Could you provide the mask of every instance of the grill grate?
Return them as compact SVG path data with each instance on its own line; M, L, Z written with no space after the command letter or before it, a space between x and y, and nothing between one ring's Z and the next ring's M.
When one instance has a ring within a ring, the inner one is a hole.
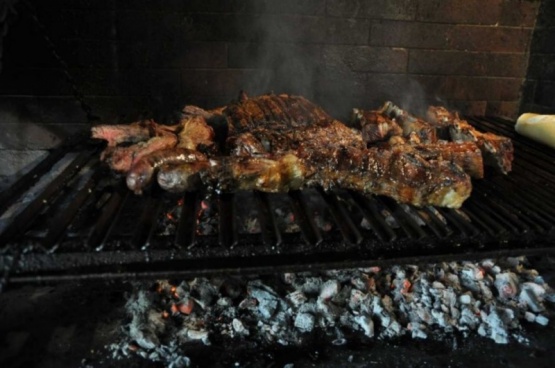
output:
M131 194L120 178L116 178L97 160L102 147L84 139L71 141L54 151L33 170L0 196L0 225L4 226L0 238L0 266L13 282L91 278L165 277L227 272L259 272L312 269L319 267L350 267L393 262L417 262L521 254L553 252L555 236L555 151L513 133L511 122L496 118L469 118L480 129L505 135L513 139L515 150L514 171L506 176L487 171L486 180L473 180L473 194L460 210L401 205L388 198L362 195L353 191L312 189L284 194L248 193L209 195L197 192L178 197L155 189L141 197ZM37 191L42 180L63 159L71 162ZM250 224L257 231L244 231Z

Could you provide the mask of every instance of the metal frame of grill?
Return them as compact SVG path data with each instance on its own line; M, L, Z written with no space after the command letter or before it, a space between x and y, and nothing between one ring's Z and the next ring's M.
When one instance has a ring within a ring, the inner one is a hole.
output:
M555 151L515 134L511 122L498 118L468 118L479 129L505 135L513 139L515 150L514 170L507 176L488 172L484 180L474 180L472 197L458 210L403 206L388 198L362 195L355 192L314 190L325 205L334 223L333 231L323 232L315 223L307 191L298 191L276 195L287 197L300 232L284 234L278 227L270 194L255 192L244 194L257 208L261 231L257 234L238 234L236 219L238 196L230 193L214 195L209 201L218 209L218 230L216 235L198 236L196 219L201 201L207 193L194 192L178 197L155 189L142 196L135 196L97 160L102 146L81 136L68 140L0 196L0 213L4 213L70 152L76 154L70 164L47 184L9 223L0 236L0 265L6 281L21 282L101 278L180 277L213 273L263 273L279 271L298 271L321 268L359 267L396 262L413 263L520 254L544 254L555 252ZM181 204L179 221L171 234L160 234L160 219L178 200ZM388 222L384 212L395 218L395 228ZM88 172L85 183L77 184L84 171ZM366 229L360 226L360 217L366 220Z

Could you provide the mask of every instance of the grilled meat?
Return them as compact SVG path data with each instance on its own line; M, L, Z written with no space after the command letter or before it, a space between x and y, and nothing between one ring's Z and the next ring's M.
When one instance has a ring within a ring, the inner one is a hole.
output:
M351 122L361 129L363 140L370 144L386 140L393 136L399 136L403 134L403 129L393 120L378 111L367 111L353 108Z
M254 98L248 98L244 95L242 100L231 104L222 113L227 116L231 135L245 132L260 128L268 127L275 131L297 127L306 126L318 121L332 120L332 118L322 109L300 96L280 95L269 94Z
M375 144L389 140L388 145L403 145L404 151L417 153L427 160L443 160L450 161L460 166L470 176L476 178L483 178L483 162L480 150L473 142L454 143L439 140L435 143L422 143L422 137L425 141L434 140L435 134L429 133L435 129L432 125L412 117L389 102L379 111L367 111L353 108L352 122L360 127L364 141L370 144ZM408 135L404 135L405 131L395 122L401 116L406 121L412 120L414 122L410 127ZM391 119L386 113L396 116Z
M108 141L108 147L114 147L122 143L135 143L147 140L155 134L152 133L155 123L152 121L140 121L142 122L137 122L127 125L102 125L96 126L91 129L92 134L92 138L102 139Z
M178 134L179 140L178 147L194 150L198 149L203 150L210 149L214 144L215 135L213 130L207 123L204 117L198 115L187 117L181 120L180 124L180 129Z
M367 149L360 133L335 120L318 122L304 127L291 128L279 133L269 129L260 128L250 132L237 135L233 141L232 156L211 158L210 165L195 166L185 165L160 171L158 179L167 190L174 191L187 187L190 176L198 176L204 185L223 191L229 191L254 189L269 192L278 192L308 186L321 186L327 189L339 187L389 196L399 201L420 205L433 205L457 207L471 194L470 178L456 165L444 160L424 159L416 150L408 151L404 148L386 147L375 147ZM182 180L174 178L181 173L185 174Z
M492 133L484 133L477 130L466 121L459 118L458 114L450 112L443 107L431 106L428 110L428 117L432 123L444 126L448 125L451 138L454 142L475 142L482 152L484 163L495 168L505 174L511 171L512 167L512 161L514 157L514 151L512 142L509 138L496 135Z
M481 151L475 143L471 142L450 142L440 141L439 143L426 145L420 144L415 145L414 148L418 154L427 160L442 160L451 162L457 165L463 169L463 171L472 177L480 179L484 177L484 165Z
M203 161L189 162L177 164L165 164L160 167L157 176L157 181L161 188L167 191L175 193L180 193L197 190L201 187L202 183L200 177L200 173L206 171L210 166L210 161Z
M151 181L153 176L158 168L163 165L167 165L183 163L192 163L202 161L206 161L206 156L198 151L185 148L174 148L170 149L164 149L149 153L148 155L143 155L140 159L135 162L128 172L126 182L128 187L139 195L143 190Z
M156 151L169 149L175 146L192 150L209 151L214 149L214 132L202 116L191 116L183 118L177 125L170 126L161 125L151 121L146 125L142 122L129 125L106 125L93 128L93 137L108 140L108 146L101 155L101 160L105 161L114 171L127 172L142 158ZM128 146L115 146L116 142L133 142L138 140L138 143ZM136 132L139 136L135 137Z
M258 190L266 192L285 192L291 190L298 189L305 183L306 173L306 169L300 159L291 153L267 158L253 157L223 157L216 160L211 160L211 165L209 169L201 174L201 178L204 184L221 191L228 192L239 190Z
M101 159L105 161L114 171L125 173L129 171L140 159L154 152L161 150L170 149L176 146L178 140L176 136L172 134L167 134L160 136L151 138L146 141L137 143L127 147L108 147L101 155Z
M108 142L108 147L114 147L123 143L136 143L149 140L150 138L154 137L167 135L175 132L180 129L180 125L169 126L158 124L152 120L146 120L123 125L99 125L91 128L91 137L104 140Z
M302 97L271 94L249 99L243 92L238 101L223 108L208 111L190 106L184 108L182 121L175 126L161 128L153 122L149 129L149 138L154 134L161 135L128 147L109 147L109 150L132 150L130 163L121 166L120 171L127 171L127 185L138 194L150 183L156 173L159 185L166 190L176 192L198 189L200 185L222 191L253 190L280 192L310 186L320 186L326 189L339 187L392 197L400 202L424 205L459 207L471 192L470 176L483 177L479 140L458 142L436 142L435 126L413 117L388 102L381 110L371 112L355 111L362 131L351 128L332 118L323 110ZM168 135L174 138L169 149L150 150L138 157L134 151ZM213 128L222 122L225 126L224 144L216 143L220 129ZM386 140L390 141L368 148L366 143Z
M403 128L403 136L408 137L415 135L420 143L437 143L437 134L435 126L427 122L417 118L409 114L405 111L394 105L391 101L387 101L379 111L383 114L392 118Z
M205 186L226 192L240 190L258 190L268 192L279 192L317 185L329 189L340 187L380 195L385 195L404 203L410 203L418 206L433 205L458 208L471 193L471 180L458 165L442 160L427 160L415 153L373 147L369 149L359 150L342 150L338 152L325 152L335 155L335 159L324 166L318 166L314 162L291 153L279 157L269 158L243 157L222 157L210 160L209 164L196 165L186 164L162 169L158 175L158 182L165 189L172 192L197 189L199 181ZM320 161L324 161L327 155L317 155Z

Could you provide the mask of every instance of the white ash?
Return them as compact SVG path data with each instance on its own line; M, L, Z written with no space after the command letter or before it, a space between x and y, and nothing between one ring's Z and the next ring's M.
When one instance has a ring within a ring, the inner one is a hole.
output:
M138 288L130 297L126 306L131 322L124 327L124 337L121 343L113 346L114 354L119 357L132 353L176 367L189 365L189 359L183 359L182 349L199 344L206 344L246 340L264 344L301 345L314 333L325 334L331 344L340 345L347 343L349 339L389 339L407 335L417 339L436 338L457 332L467 335L478 334L503 345L512 340L523 343L527 342L522 326L527 323L546 326L552 316L555 293L535 270L526 267L527 259L520 257L476 262L447 262L422 266L411 265L328 271L323 272L285 273L281 277L255 278L196 278L173 285L166 281L159 281L155 288Z

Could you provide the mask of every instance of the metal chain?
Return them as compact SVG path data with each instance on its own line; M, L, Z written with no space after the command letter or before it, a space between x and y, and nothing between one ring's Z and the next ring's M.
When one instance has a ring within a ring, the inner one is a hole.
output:
M86 114L88 122L92 122L101 119L92 113L92 108L85 101L85 97L69 70L68 64L64 60L57 51L55 45L48 35L46 28L38 18L36 10L34 6L28 0L24 0L23 3L30 11L30 15L35 24L38 28L42 37L51 53L61 66L66 80L70 85L75 99Z

